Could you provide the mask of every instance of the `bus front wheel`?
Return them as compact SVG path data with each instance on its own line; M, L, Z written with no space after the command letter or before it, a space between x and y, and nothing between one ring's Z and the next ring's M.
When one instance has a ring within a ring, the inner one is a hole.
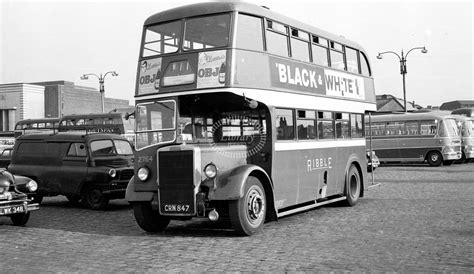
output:
M431 151L428 153L427 160L429 165L432 166L440 166L443 161L443 159L441 153L437 151Z
M263 229L263 225L265 220L267 210L266 205L266 197L264 189L259 179L250 175L246 181L244 195L240 199L231 201L229 203L229 216L233 227L236 233L243 236L249 236L254 234Z
M134 216L138 225L144 230L148 232L161 232L167 227L170 222L170 218L165 216L160 215L157 210L153 210L149 202L137 202L133 204L133 208Z
M356 205L360 196L362 184L361 183L361 177L359 172L357 168L353 165L351 165L346 178L345 191L346 198L345 203L348 206L352 206Z

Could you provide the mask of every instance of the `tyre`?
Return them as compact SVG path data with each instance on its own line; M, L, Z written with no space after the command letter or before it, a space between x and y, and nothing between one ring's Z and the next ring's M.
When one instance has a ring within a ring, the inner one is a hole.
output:
M440 166L443 161L443 159L441 153L437 151L430 151L427 156L427 160L430 166Z
M80 201L81 199L80 195L66 195L66 197L71 204L75 206L76 206L80 205Z
M361 177L359 172L357 168L353 165L352 164L347 174L344 193L345 197L346 195L346 199L344 202L345 205L350 206L355 206L359 200L362 186L361 181Z
M229 203L229 215L232 226L238 235L249 236L254 234L263 229L263 225L265 220L267 210L266 205L266 197L264 189L260 181L255 177L249 176L245 182L244 195L240 199L231 201Z
M83 203L88 207L95 210L100 209L104 209L108 206L109 200L109 198L104 195L101 190L94 188L87 191L82 199Z
M29 212L27 213L17 214L10 216L12 222L14 226L21 226L25 225L28 222L30 214Z
M32 194L28 195L28 197L31 201L31 203L36 203L40 204L43 200L43 195L37 194Z
M148 232L160 232L164 230L168 225L170 221L170 218L165 216L160 215L157 210L153 210L149 202L141 202L139 203L133 203L133 210L135 219L138 225L144 230Z
M445 160L444 162L443 160L443 165L448 166L452 165L454 162L454 160Z
M462 164L467 163L469 162L464 152L462 152L462 154L461 158L455 161L456 164Z

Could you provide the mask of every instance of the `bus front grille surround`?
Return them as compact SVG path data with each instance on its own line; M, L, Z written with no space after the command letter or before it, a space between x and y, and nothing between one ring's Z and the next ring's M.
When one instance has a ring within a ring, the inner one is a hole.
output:
M174 150L170 151L158 151L158 186L159 210L161 215L184 216L188 216L195 215L194 173L194 150Z

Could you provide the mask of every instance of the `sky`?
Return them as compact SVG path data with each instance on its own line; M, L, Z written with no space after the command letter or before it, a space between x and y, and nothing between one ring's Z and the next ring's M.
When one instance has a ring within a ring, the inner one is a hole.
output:
M407 99L423 106L438 106L445 102L456 100L474 100L473 81L474 77L473 30L473 1L429 1L421 0L401 1L293 0L289 1L269 0L246 0L252 3L267 6L272 10L327 31L340 35L363 46L368 54L375 82L376 94L390 94L403 99L403 90L398 57L388 53L380 60L376 58L378 52L393 51L400 55L402 50L406 53L412 48L426 46L428 53L424 54L417 50L411 51L407 57L406 92ZM107 76L105 82L106 97L126 99L133 103L139 47L143 23L149 16L167 9L203 1L182 0L126 1L117 2L108 0L84 1L24 1L0 0L0 84L63 80L73 82L77 85L99 88L97 79L81 80L80 76L86 73L104 73L115 70L120 76Z

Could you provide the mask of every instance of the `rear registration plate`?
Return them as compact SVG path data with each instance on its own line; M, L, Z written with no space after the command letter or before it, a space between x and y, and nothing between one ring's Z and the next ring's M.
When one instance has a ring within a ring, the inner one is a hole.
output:
M25 211L25 207L22 205L13 205L15 206L11 206L1 207L0 210L0 215L6 215L20 213L24 213Z

